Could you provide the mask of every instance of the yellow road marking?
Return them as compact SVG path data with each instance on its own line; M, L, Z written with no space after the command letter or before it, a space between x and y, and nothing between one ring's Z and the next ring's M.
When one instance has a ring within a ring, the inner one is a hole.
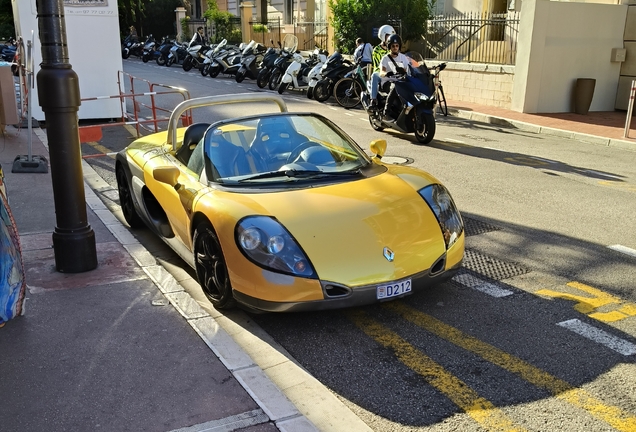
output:
M369 336L382 345L393 350L400 361L423 377L428 383L448 397L456 405L488 431L521 431L526 430L517 425L488 400L480 396L465 383L447 371L440 365L414 347L395 333L383 326L363 312L353 311L348 313L349 318L363 331Z
M574 309L595 319L605 322L614 322L636 315L636 305L624 302L619 298L587 285L575 281L565 284L568 286L591 295L592 296L585 296L545 289L536 291L536 294L550 297L561 298L578 302L574 307ZM622 305L618 310L607 312L594 312L598 308L610 304Z
M104 154L105 155L109 153L112 153L112 150L107 148L104 146L96 142L89 142L85 143L85 144L89 145L95 149L100 153ZM114 155L109 155L107 156L115 160L116 156Z
M442 322L435 318L407 306L399 302L392 302L384 305L384 307L398 314L407 320L428 331L460 347L476 354L488 361L502 368L519 376L531 384L549 391L555 396L569 403L574 406L585 410L595 417L604 421L619 431L632 432L636 431L636 416L617 407L607 405L584 390L579 389L560 379L530 364L525 361L464 333L457 329Z

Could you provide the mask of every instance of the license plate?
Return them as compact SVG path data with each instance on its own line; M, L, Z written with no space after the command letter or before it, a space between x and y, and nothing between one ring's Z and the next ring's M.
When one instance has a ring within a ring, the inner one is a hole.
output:
M384 285L377 286L376 293L377 291L377 299L380 300L400 296L411 292L411 285L412 287L411 279L404 279L406 280L399 281Z

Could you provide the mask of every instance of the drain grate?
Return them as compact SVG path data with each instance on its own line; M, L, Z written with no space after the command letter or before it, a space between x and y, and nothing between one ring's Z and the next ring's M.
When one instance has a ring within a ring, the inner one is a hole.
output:
M492 257L487 256L473 250L467 249L466 248L464 256L463 267L474 272L494 280L501 280L528 273L532 270L515 264L502 261Z
M462 216L464 223L465 230L466 236L470 236L482 234L488 232L495 231L503 229L479 220Z

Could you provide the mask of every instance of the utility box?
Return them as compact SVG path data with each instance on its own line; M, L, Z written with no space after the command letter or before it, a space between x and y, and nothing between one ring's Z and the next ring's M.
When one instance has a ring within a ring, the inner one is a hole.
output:
M624 62L626 59L626 54L627 50L624 48L613 48L611 52L611 57L610 61L613 62Z
M15 85L13 73L11 70L11 66L0 66L0 127L7 125L14 125L19 123Z
M81 102L78 114L79 119L107 119L120 118L122 114L122 106L119 98L103 98L119 95L118 75L123 69L121 53L121 43L118 16L117 0L63 0L66 29L66 38L68 50L68 62L78 76L81 99L100 98ZM32 52L34 69L33 74L34 88L31 95L32 117L38 120L45 120L38 98L37 77L42 59L38 27L36 0L12 0L13 12L17 37L22 36L26 48L27 42L33 38Z

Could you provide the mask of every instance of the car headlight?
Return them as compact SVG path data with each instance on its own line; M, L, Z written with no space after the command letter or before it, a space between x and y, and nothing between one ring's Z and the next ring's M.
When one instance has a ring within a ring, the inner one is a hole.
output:
M461 216L454 203L449 193L445 187L439 184L434 184L423 188L418 191L427 203L435 215L439 223L447 248L453 245L457 240L463 231L463 222Z
M309 260L296 241L286 229L277 221L271 217L259 216L251 216L243 219L238 223L235 232L237 245L246 257L256 264L269 270L301 277L312 278L318 278Z

